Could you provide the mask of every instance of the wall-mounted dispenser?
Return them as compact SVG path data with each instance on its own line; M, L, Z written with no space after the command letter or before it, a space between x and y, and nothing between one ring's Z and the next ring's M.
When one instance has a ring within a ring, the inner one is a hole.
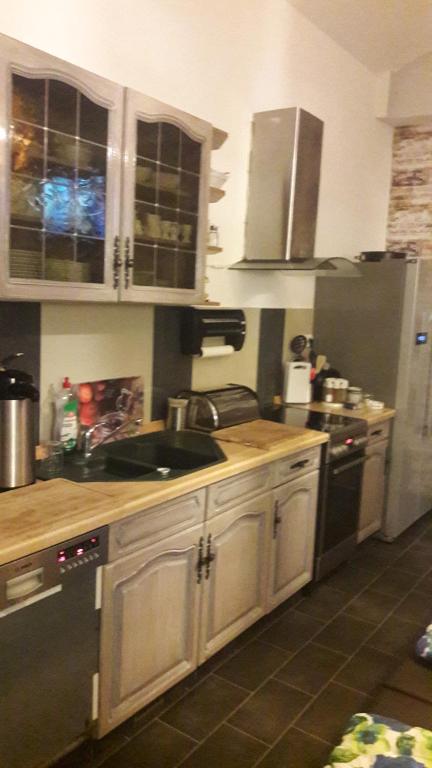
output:
M205 309L189 307L183 309L181 325L181 350L183 354L204 357L217 357L231 354L242 349L246 334L246 319L243 311L238 309ZM222 340L220 344L213 344L218 339ZM211 342L205 345L205 340Z

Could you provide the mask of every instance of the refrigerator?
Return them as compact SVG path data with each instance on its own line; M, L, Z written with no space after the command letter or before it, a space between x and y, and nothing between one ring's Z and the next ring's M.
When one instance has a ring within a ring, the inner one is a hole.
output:
M382 537L390 542L432 507L432 260L409 258L403 259L388 259L378 262L363 262L358 265L360 276L337 281L317 278L314 320L315 351L327 355L329 362L354 386L358 386L397 411L391 437L386 501Z

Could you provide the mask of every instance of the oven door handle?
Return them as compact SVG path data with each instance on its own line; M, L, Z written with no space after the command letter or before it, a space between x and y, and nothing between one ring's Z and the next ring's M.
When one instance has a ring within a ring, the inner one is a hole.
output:
M365 462L367 457L363 457L344 465L341 467L332 470L332 474L333 476L337 476L350 469L358 465L366 463Z

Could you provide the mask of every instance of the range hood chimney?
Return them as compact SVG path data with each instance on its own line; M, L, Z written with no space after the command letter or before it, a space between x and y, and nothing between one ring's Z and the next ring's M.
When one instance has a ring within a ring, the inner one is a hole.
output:
M322 142L324 125L321 120L300 108L293 107L284 109L255 113L252 128L252 146L250 158L248 206L245 239L245 258L229 267L233 269L258 270L280 270L312 275L339 277L357 275L358 271L350 260L342 258L317 259L313 258L314 250L319 189Z

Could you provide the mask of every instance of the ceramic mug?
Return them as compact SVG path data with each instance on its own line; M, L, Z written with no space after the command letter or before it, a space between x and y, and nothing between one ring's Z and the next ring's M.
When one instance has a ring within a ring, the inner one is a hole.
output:
M171 222L170 231L170 240L177 242L179 235L179 224L176 222Z
M161 222L161 217L157 214L146 214L146 224L147 222L146 230L146 234L150 237L154 239L158 239L164 236L161 231L161 223L162 225L166 222Z
M183 244L191 244L192 226L191 224L184 224L182 225L181 226L181 231L179 234L180 239Z
M154 173L153 169L149 167L145 166L136 166L136 183L143 185L149 185L152 180Z
M171 228L173 224L174 223L168 220L162 220L161 225L161 235L162 239L167 240L171 240Z

